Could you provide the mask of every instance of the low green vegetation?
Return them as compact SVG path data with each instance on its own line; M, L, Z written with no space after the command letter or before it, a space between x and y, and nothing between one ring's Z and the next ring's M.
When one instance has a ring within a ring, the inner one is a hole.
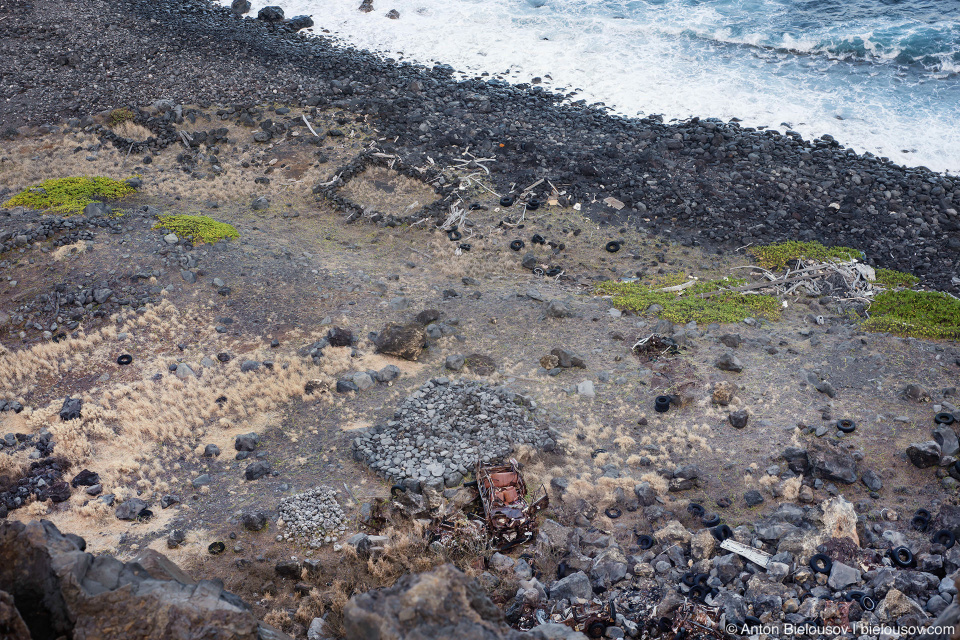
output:
M906 290L886 291L877 295L869 309L871 317L861 324L862 328L869 331L886 332L919 338L960 338L960 300L939 292Z
M875 270L876 282L889 288L894 288L903 287L908 288L914 286L919 282L919 278L910 274L888 269L878 268Z
M808 259L822 262L832 259L837 259L845 261L853 259L863 259L862 251L847 247L826 247L818 242L787 241L787 242L748 248L748 253L753 256L758 266L776 270L784 269L790 262L801 259Z
M217 221L206 216L196 215L177 214L159 216L159 222L153 228L158 229L165 229L174 233L181 237L191 237L194 244L205 243L214 243L222 239L232 239L239 238L239 232L230 224Z
M666 292L657 290L666 285L660 284L649 285L636 282L631 283L608 281L600 283L595 290L599 294L612 296L613 304L622 310L645 311L653 304L663 307L658 316L676 323L695 321L699 324L739 322L748 317L761 317L772 320L780 319L781 303L776 297L764 295L750 295L727 290L745 284L744 279L727 279L699 282L680 292ZM700 295L709 293L713 294L706 297Z
M135 188L131 186L125 181L102 177L72 177L46 180L38 185L27 188L5 202L3 206L8 207L22 206L33 210L48 211L67 215L80 213L88 204L100 200L118 200L135 192Z
M112 127L118 126L124 122L132 121L134 118L134 113L128 108L124 107L124 108L115 109L109 113L109 125Z

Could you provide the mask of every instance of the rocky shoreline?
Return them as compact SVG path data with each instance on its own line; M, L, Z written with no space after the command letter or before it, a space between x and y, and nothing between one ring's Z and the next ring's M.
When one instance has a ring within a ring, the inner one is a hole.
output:
M637 227L685 244L727 251L755 243L799 239L860 248L874 264L920 275L929 287L960 292L960 186L955 179L920 168L904 168L867 155L859 156L829 137L806 142L793 132L759 131L709 119L665 124L659 118L623 119L594 106L567 103L540 88L483 79L454 82L451 68L424 69L337 46L324 37L311 37L276 23L242 17L204 1L99 1L82 5L39 2L26 6L0 5L4 21L0 44L4 56L21 62L1 72L0 122L7 135L22 124L48 125L97 110L146 104L162 97L182 103L215 104L278 102L347 109L375 122L382 136L378 150L399 156L409 165L422 166L431 159L443 167L468 150L478 156L497 158L490 166L496 190L505 193L547 178L601 225ZM615 210L602 202L610 196L620 202Z

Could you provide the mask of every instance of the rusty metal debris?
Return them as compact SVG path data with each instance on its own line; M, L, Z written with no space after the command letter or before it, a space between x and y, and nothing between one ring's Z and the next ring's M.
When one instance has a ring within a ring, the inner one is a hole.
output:
M562 611L551 616L552 621L564 624L576 631L580 631L590 638L602 638L607 627L616 625L616 606L612 600L605 604L595 600L591 603L574 605L566 608Z
M479 492L491 547L501 551L534 539L537 531L536 514L548 506L549 500L543 484L528 497L526 484L516 460L511 459L508 464L497 465L477 463L476 468L477 487Z
M673 638L704 639L722 640L728 637L725 631L725 622L720 608L708 606L690 601L686 601L675 613L671 622L663 625L668 627L669 631L673 633Z
M679 345L670 337L654 333L644 338L638 340L632 347L633 352L638 356L646 356L652 359L667 355L679 355Z

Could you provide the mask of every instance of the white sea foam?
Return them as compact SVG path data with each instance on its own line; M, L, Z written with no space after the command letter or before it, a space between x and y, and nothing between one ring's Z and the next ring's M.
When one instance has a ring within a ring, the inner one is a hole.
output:
M624 115L661 114L667 119L692 117L740 118L744 125L796 130L809 139L828 133L847 146L912 166L923 165L939 171L960 172L960 83L949 50L942 57L947 61L935 74L851 58L853 54L830 48L859 36L868 58L891 59L898 53L889 42L906 27L894 23L866 22L845 35L815 28L802 32L759 32L755 21L740 20L749 3L766 12L774 25L785 8L772 0L743 0L734 6L719 4L680 5L681 0L611 2L607 0L388 0L374 0L374 12L358 12L360 0L282 0L273 2L254 1L253 14L265 4L278 4L287 15L312 14L317 26L349 45L424 64L444 63L470 76L486 72L519 84L541 76L546 87L563 92L578 91L574 98L603 103ZM398 21L385 17L390 8L400 12Z

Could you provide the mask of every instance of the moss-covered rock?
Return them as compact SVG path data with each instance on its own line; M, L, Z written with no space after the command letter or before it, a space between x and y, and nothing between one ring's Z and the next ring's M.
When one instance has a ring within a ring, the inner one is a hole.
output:
M239 238L239 232L230 224L217 221L206 216L196 215L177 214L159 216L159 222L153 228L158 229L165 229L174 233L181 237L191 237L194 244L205 243L214 243L222 239L232 239Z
M68 215L82 212L85 207L92 202L118 200L135 192L135 187L130 184L130 180L119 180L103 177L71 177L65 178L50 179L22 191L5 202L3 206L8 207L22 206L31 209Z

